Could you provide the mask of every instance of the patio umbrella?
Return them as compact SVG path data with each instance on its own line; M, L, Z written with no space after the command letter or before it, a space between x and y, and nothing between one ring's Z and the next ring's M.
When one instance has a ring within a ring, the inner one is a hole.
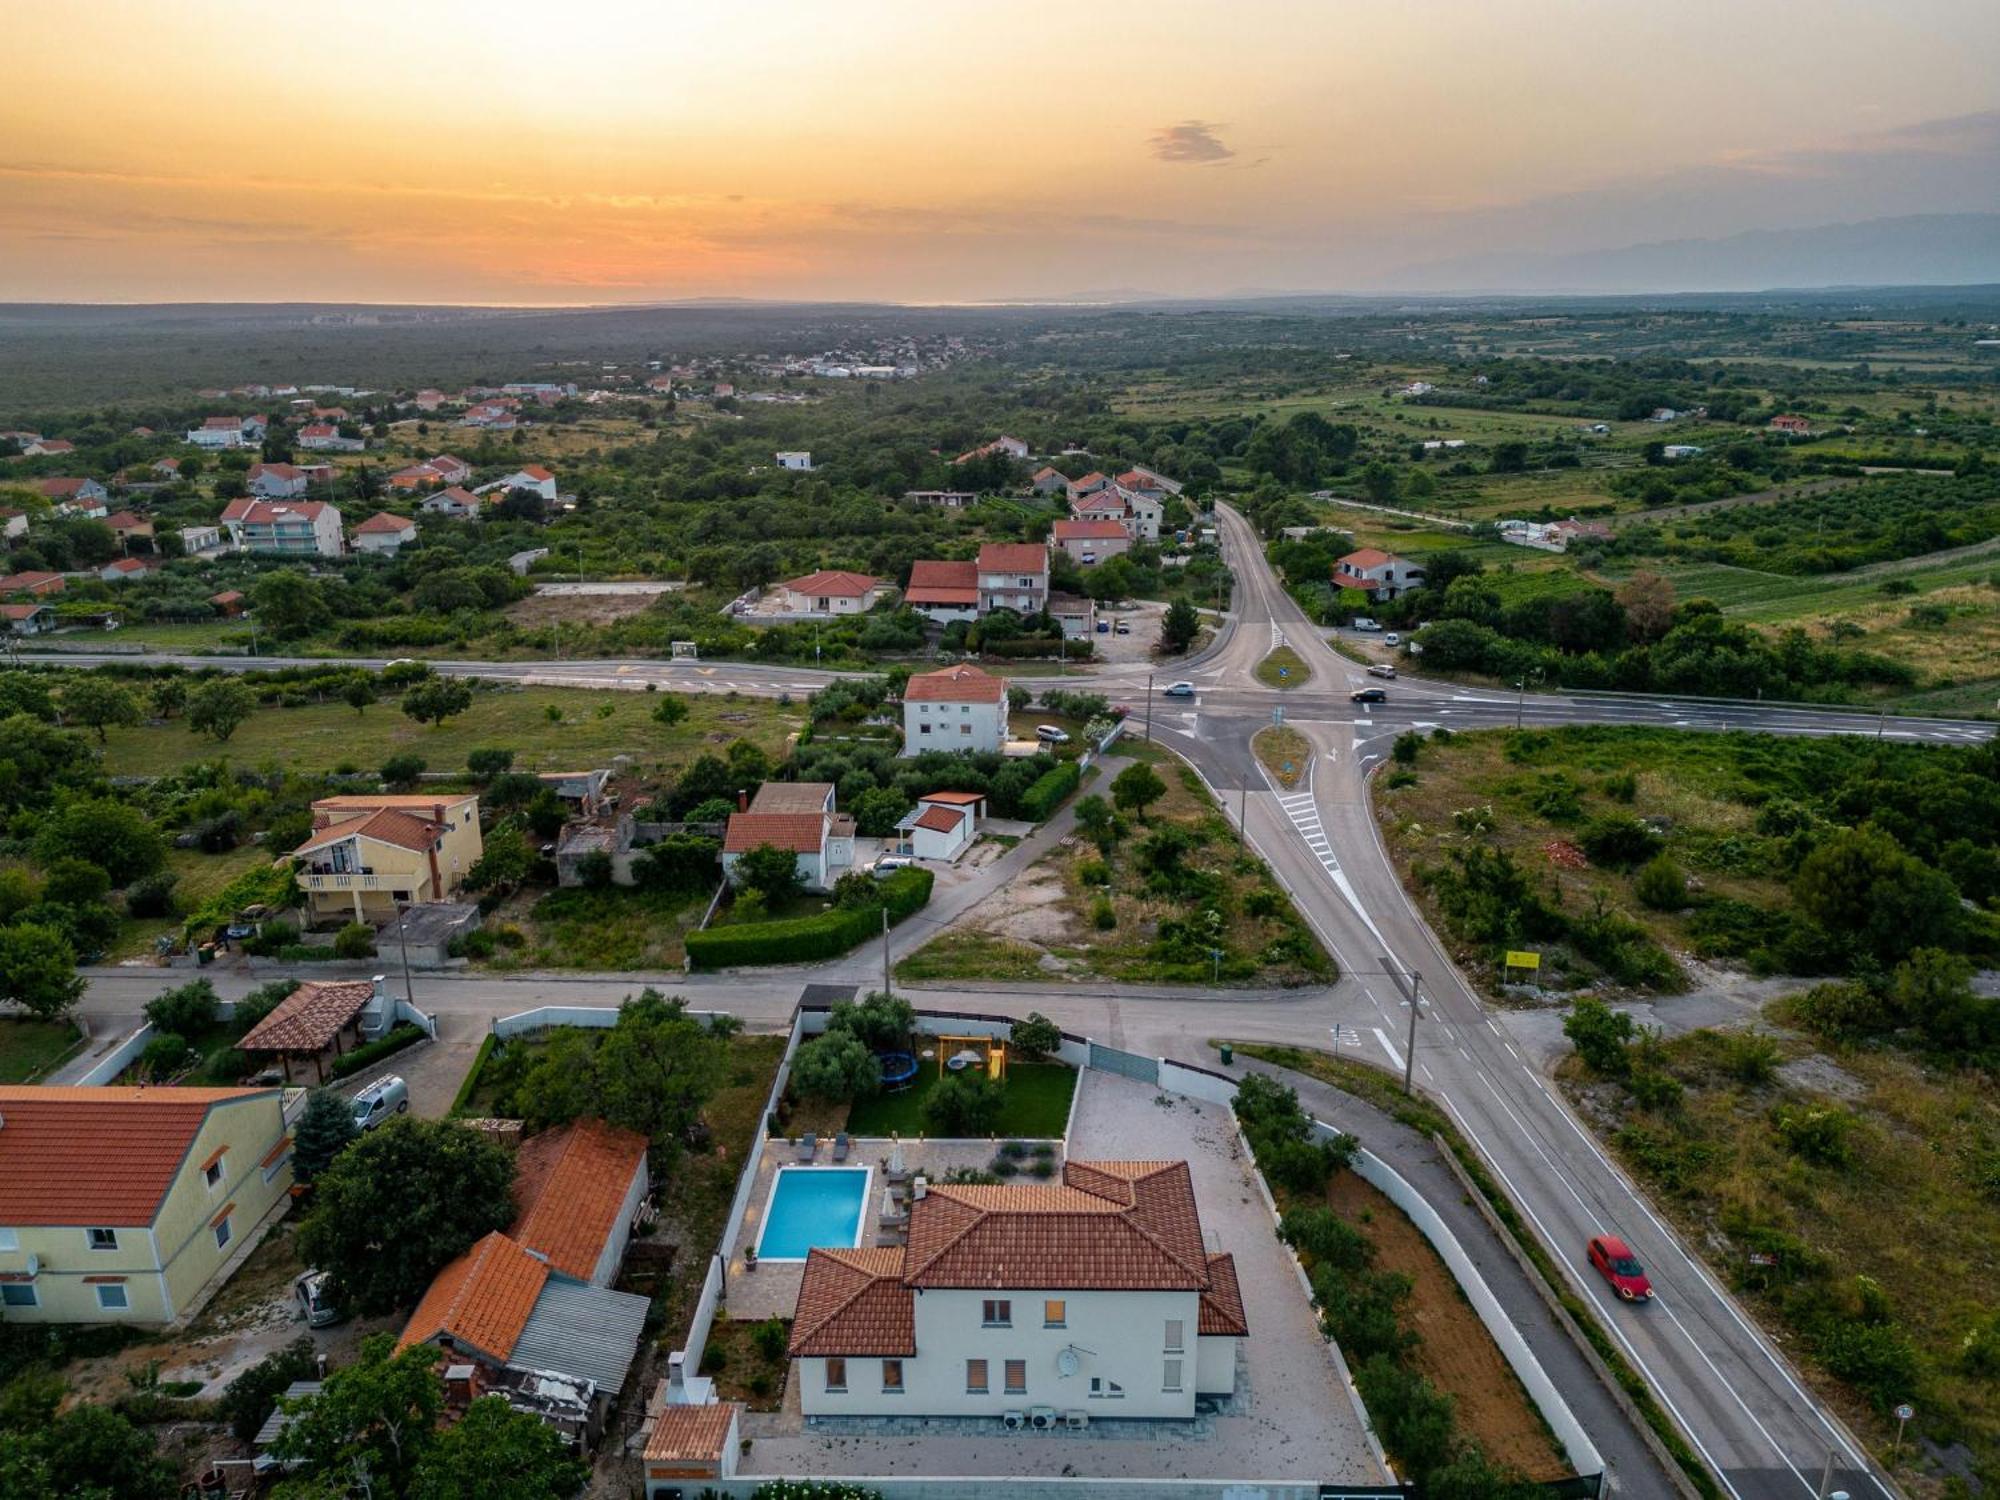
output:
M893 1138L891 1151L888 1160L888 1171L891 1176L902 1176L906 1170L900 1138Z

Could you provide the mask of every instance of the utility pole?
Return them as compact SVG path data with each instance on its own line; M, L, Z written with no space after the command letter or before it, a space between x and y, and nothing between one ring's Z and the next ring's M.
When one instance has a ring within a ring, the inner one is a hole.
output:
M407 919L409 908L405 903L397 906L402 965L405 979L406 1000L414 1011L415 1006L411 971L408 952Z
M1421 1001L1420 993L1421 975L1412 969L1406 976L1387 955L1380 957L1384 971L1392 978L1403 993L1410 1010L1410 1017L1406 1040L1403 1087L1406 1095L1413 1094L1413 1076L1416 1042L1416 1027Z
M891 993L890 947L890 920L886 904L882 909L882 953L883 975L883 993L887 994Z
M1145 729L1145 737L1150 744L1152 738L1151 731L1154 691L1154 672L1149 670L1147 685L1147 695Z
M1517 710L1516 727L1518 732L1522 727L1522 718L1524 706L1525 688L1525 677L1517 679Z

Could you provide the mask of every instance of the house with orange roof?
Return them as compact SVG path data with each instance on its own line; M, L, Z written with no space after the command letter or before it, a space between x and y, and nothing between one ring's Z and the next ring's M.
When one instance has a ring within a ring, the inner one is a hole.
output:
M1044 465L1031 476L1030 484L1035 494L1046 495L1061 492L1065 494L1071 481L1068 477L1053 467Z
M979 571L976 561L919 560L913 563L908 587L903 591L903 603L932 620L946 624L956 620L973 620L979 616Z
M300 497L306 494L309 484L308 475L303 468L289 463L277 462L260 462L252 465L246 475L246 487L251 495L266 499L283 499Z
M120 510L105 517L105 523L128 548L134 538L150 540L156 534L153 522L148 518L129 510Z
M1107 518L1072 518L1055 521L1053 531L1053 543L1077 562L1085 564L1099 563L1129 550L1133 539L1122 522Z
M930 1183L910 1203L906 1242L896 1247L810 1250L802 1275L789 1345L803 1416L1019 1417L1041 1409L1055 1421L1095 1417L1189 1419L1199 1398L1233 1395L1238 1343L1250 1333L1233 1257L1209 1250L1185 1161L1071 1161L1058 1183L990 1186Z
M981 614L997 609L1011 609L1025 614L1038 612L1046 605L1049 589L1049 558L1047 545L1040 543L986 543L980 548L977 558Z
M931 750L962 751L1002 751L1007 743L1009 707L1006 680L969 665L962 664L939 671L912 675L903 692L904 740L901 755L912 756Z
M1402 557L1374 548L1361 548L1338 559L1332 571L1331 580L1334 587L1357 589L1367 593L1373 601L1392 599L1424 584L1425 574L1422 567Z
M292 852L310 920L315 924L358 921L378 926L394 917L398 906L446 900L454 894L483 852L476 794L440 793L429 795L362 794L322 798L312 804L314 831Z
M452 1361L473 1364L476 1386L520 1400L587 1448L594 1446L635 1358L650 1304L647 1298L609 1289L650 1186L646 1138L595 1119L582 1119L526 1139L519 1148L514 1223L505 1231L493 1231L438 1273L399 1336L398 1350L427 1341L444 1349Z
M975 841L978 819L985 811L986 797L982 793L949 790L926 794L918 799L917 806L897 824L900 852L919 859L953 861Z
M822 569L778 585L780 602L787 613L833 616L867 613L887 592L885 581L867 574L844 570Z
M723 876L733 884L739 882L738 866L742 856L759 847L772 846L793 851L800 880L807 890L826 891L853 866L856 825L852 816L835 811L833 786L828 783L764 783L753 800L745 802L726 824L721 856Z
M423 499L418 508L426 513L443 515L456 519L465 519L478 515L486 503L481 497L457 484L453 484Z
M305 500L277 501L243 497L229 501L220 519L236 551L337 557L343 554L342 517L338 508L330 503Z
M352 528L351 543L356 552L393 556L404 546L416 542L417 528L413 519L384 512L378 512Z
M1008 435L1003 435L958 455L951 461L955 466L983 457L998 453L1016 460L1026 459L1030 453L1029 445L1024 441Z
M192 1317L229 1275L289 1202L291 1147L282 1091L274 1088L0 1086L0 1316L9 1322L170 1324Z
M642 1452L647 1500L673 1500L695 1485L736 1476L741 1448L739 1429L742 1407L736 1402L710 1402L699 1404L669 1404L659 1407L646 1434Z

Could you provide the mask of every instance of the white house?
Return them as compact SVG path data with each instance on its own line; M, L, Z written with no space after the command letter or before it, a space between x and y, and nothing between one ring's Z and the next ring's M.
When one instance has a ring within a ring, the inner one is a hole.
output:
M1002 608L1028 613L1040 611L1046 604L1049 588L1049 562L1047 546L1039 543L988 543L981 547L977 557L980 613Z
M941 623L977 619L979 612L978 564L973 561L920 560L913 564L909 584L903 594L904 603L930 619Z
M12 540L26 535L28 528L27 512L16 508L0 506L0 540Z
M985 797L977 792L942 791L924 795L919 799L917 807L896 825L904 850L918 859L954 861L975 839L978 816L984 811Z
M146 564L138 559L126 557L118 559L106 564L98 570L98 576L103 582L112 583L130 581L144 576L148 570Z
M1663 446L1662 455L1667 461L1679 461L1698 457L1705 451L1700 445L1688 444L1668 444Z
M762 783L754 799L728 819L721 859L725 879L738 884L737 866L743 853L768 844L793 851L800 880L807 890L826 891L853 865L855 826L853 818L835 811L835 786L831 783Z
M360 452L366 449L366 440L362 438L350 438L342 435L336 426L326 423L316 423L301 427L297 434L296 441L298 448L315 451L342 452Z
M1191 1419L1199 1398L1234 1394L1237 1346L1249 1332L1233 1257L1208 1251L1186 1162L1071 1162L1058 1185L974 1187L938 1183L913 1192L906 1245L880 1248L810 1250L801 1281L789 1345L804 1416L989 1417L1013 1426L1047 1426L1092 1418Z
M103 484L93 478L49 477L31 481L33 488L51 502L61 514L100 519L107 515L109 492Z
M810 471L813 467L810 451L780 451L775 454L775 460L781 469L792 471Z
M414 543L418 537L414 520L384 512L378 512L355 527L352 534L352 545L357 552L394 556L403 545Z
M310 501L277 502L251 498L231 500L222 515L221 521L236 551L314 555L337 557L344 553L341 512L330 503Z
M1127 527L1135 539L1155 542L1159 540L1163 522L1164 508L1162 499L1156 494L1140 491L1125 490L1128 512Z
M1408 560L1374 548L1363 548L1339 558L1334 568L1331 581L1336 588L1350 588L1362 590L1376 600L1392 599L1422 585L1425 576L1422 568Z
M182 527L179 532L184 555L191 557L209 557L219 555L225 550L224 531L219 527L195 525Z
M1079 563L1097 563L1130 550L1133 540L1123 524L1115 520L1070 518L1054 522L1053 543Z
M962 509L975 503L979 497L973 492L941 490L912 490L904 493L903 499L907 502L949 509Z
M479 514L483 505L482 499L459 485L452 485L424 499L419 508L427 513L444 515L459 519L465 519Z
M306 493L309 481L306 471L292 464L263 462L252 465L246 476L247 487L251 495L268 499L283 499L299 497Z
M496 481L479 487L477 493L483 494L496 491L503 495L518 489L532 492L547 502L553 503L558 497L557 480L551 471L539 465L528 465Z
M1008 703L1005 680L965 664L943 670L911 676L904 690L904 757L930 750L963 751L1000 751L1008 741Z
M779 584L781 600L787 612L800 614L843 615L865 613L880 600L885 590L883 581L872 576L849 571L825 569Z
M245 446L247 441L244 419L226 416L214 416L206 418L199 427L185 431L185 439L189 444L205 449L231 449Z
M952 461L955 466L996 453L1002 453L1016 460L1027 458L1030 452L1029 445L1020 439L1007 435L1002 436L958 455Z

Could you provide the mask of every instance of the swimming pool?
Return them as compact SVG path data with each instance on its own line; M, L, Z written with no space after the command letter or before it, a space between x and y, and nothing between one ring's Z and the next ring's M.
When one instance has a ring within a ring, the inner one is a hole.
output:
M787 1166L780 1167L774 1180L757 1247L759 1260L803 1261L812 1247L849 1248L861 1245L872 1167Z

